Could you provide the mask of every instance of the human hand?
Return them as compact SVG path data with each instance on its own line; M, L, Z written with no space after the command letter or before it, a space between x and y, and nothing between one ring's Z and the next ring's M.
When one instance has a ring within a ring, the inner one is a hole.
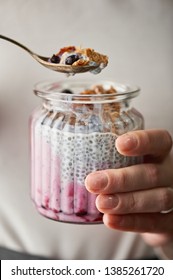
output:
M131 231L141 233L144 238L150 245L155 246L163 245L173 239L173 212L163 214L160 212L173 208L173 160L170 153L172 146L172 140L170 134L164 130L141 130L127 133L119 137L116 142L116 149L122 154L128 156L143 156L144 160L142 164L116 169L112 169L94 172L88 175L85 182L88 190L93 193L98 194L96 201L96 205L99 211L104 213L103 221L106 226L115 229L125 231Z

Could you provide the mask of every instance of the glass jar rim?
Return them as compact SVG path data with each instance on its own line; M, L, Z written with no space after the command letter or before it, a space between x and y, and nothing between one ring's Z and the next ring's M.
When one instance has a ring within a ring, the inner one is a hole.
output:
M84 103L88 104L93 103L120 102L124 100L131 99L137 96L141 90L139 86L114 82L107 80L100 80L96 81L91 79L84 79L86 80L76 79L72 80L66 79L61 80L49 81L41 81L35 84L33 90L35 95L47 101L56 101L76 103ZM80 94L80 92L90 88L97 85L100 86L104 86L105 89L109 89L111 86L116 89L116 93L98 94ZM66 89L70 89L73 93L72 94L61 92Z

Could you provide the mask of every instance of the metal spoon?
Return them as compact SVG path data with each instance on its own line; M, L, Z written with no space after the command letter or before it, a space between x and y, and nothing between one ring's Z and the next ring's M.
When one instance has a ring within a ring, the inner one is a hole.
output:
M28 52L35 60L44 66L52 70L63 73L70 74L82 73L95 70L99 66L96 62L94 65L76 66L61 64L57 64L53 63L50 61L50 57L46 57L38 55L22 44L12 39L2 35L0 35L0 39L2 39L10 42L14 44Z

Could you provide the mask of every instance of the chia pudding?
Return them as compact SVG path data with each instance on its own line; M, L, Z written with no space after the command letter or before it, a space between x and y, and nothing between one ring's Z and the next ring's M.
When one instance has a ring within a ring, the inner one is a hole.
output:
M140 113L130 106L130 100L138 94L139 89L117 84L110 82L100 82L99 85L94 85L90 82L86 82L82 83L77 81L69 82L65 81L54 83L43 83L36 86L35 91L36 95L43 99L42 105L32 113L30 124L31 140L31 196L39 212L43 215L54 220L65 222L89 224L102 223L102 215L97 209L95 205L96 195L88 192L84 182L87 175L93 171L114 168L120 168L140 162L142 158L134 157L126 157L119 154L115 147L115 141L118 136L130 130L143 129L143 119Z

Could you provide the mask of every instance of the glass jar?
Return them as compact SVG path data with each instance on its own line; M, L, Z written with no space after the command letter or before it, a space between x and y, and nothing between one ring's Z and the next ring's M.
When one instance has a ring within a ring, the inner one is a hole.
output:
M59 82L42 82L36 85L33 92L42 99L42 104L32 114L30 120L31 150L31 195L36 207L41 214L47 217L57 221L89 224L102 223L102 215L97 209L95 205L96 195L89 193L85 187L85 179L88 174L93 171L114 168L119 168L138 163L142 159L135 157L129 157L120 155L115 147L115 141L118 136L129 131L143 129L144 123L142 115L135 109L131 105L131 100L139 94L139 88L115 83L107 81L102 81L97 84L107 90L111 88L115 88L117 93L101 94L80 94L85 90L91 88L94 82L90 81L71 80L70 78ZM67 89L74 93L66 93Z

